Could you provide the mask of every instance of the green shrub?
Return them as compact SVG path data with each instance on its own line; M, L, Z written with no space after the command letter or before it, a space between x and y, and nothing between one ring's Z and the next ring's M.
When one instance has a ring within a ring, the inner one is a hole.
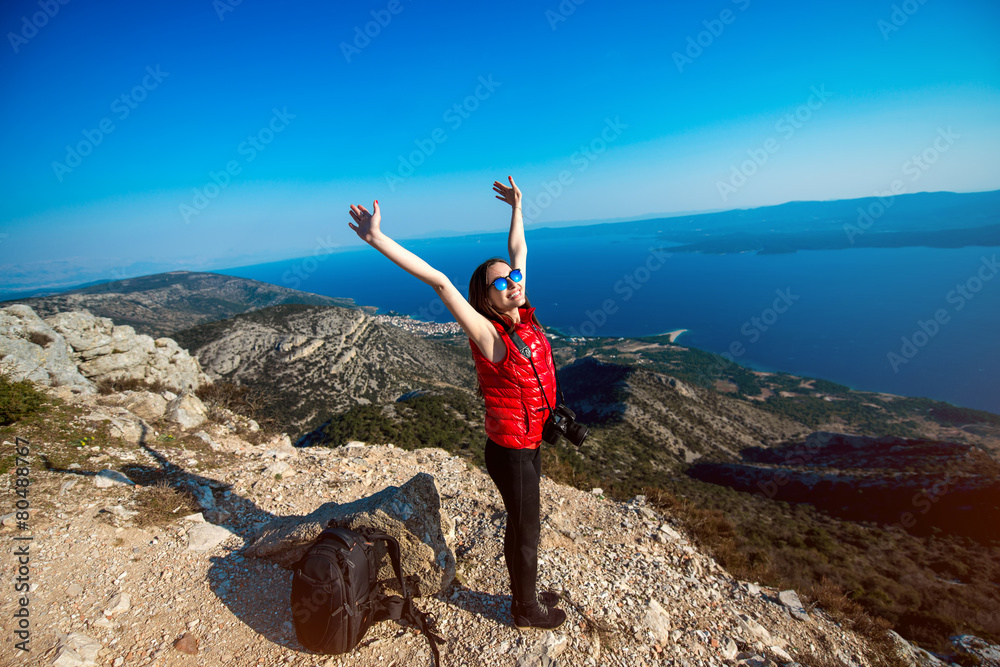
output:
M12 381L7 373L0 373L0 426L10 425L37 411L45 402L45 397L29 380Z

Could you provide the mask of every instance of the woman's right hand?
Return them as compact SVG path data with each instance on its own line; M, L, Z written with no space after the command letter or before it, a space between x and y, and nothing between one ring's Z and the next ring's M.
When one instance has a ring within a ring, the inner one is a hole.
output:
M361 239L370 244L380 233L380 222L381 218L379 205L376 199L373 205L373 212L369 213L367 209L362 205L352 205L350 208L351 215L357 224L348 223L350 228L356 232Z
M510 187L504 185L498 181L494 182L493 187L494 191L499 193L496 198L509 204L514 208L521 208L522 193L513 181L512 176L508 176Z

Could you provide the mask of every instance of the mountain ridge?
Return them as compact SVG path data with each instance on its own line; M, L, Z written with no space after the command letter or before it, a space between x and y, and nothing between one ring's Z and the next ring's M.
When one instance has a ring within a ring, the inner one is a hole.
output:
M133 278L105 282L44 297L15 298L0 303L0 307L20 303L30 307L43 318L59 313L85 309L97 316L111 318L116 324L132 326L138 333L159 337L206 322L227 318L250 310L286 303L299 303L348 307L356 307L351 299L328 297L277 286L253 280L205 272L174 271Z

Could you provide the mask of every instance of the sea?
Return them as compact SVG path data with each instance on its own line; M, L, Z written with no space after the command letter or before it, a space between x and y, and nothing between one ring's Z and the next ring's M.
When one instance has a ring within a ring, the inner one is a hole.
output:
M525 274L526 292L541 323L572 336L640 337L684 329L676 343L730 356L740 364L760 371L778 371L830 380L855 389L929 398L1000 414L1000 271L997 247L945 249L915 247L801 251L785 254L671 252L671 245L650 237L574 233L567 228L564 234L528 235L529 252ZM431 321L451 321L450 315L430 288L367 246L301 258L224 270L218 272L333 297L349 297L359 304ZM401 241L402 245L445 273L464 294L474 267L491 256L506 258L506 234Z

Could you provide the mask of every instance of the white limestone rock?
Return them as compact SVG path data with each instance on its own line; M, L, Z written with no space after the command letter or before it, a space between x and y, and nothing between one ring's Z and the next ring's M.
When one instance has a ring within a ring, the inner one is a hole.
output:
M768 630L759 624L756 620L745 614L740 614L736 617L738 624L745 633L745 639L755 639L767 644L772 643L772 639Z
M134 415L148 422L155 422L163 417L167 406L167 400L160 395L149 391L131 391L118 394L112 394L106 397L102 397L98 402L104 405L112 405L126 409Z
M96 392L95 384L80 373L70 347L63 335L56 331L45 322L29 306L17 304L0 309L0 356L14 380L26 379L48 386L61 388L70 394L92 394Z
M670 636L671 625L669 616L662 606L654 599L650 599L643 620L646 626L653 634L659 644L665 644Z
M159 382L178 389L192 391L209 381L198 362L169 338L153 339L145 334L137 334L131 326L115 324L108 318L95 317L86 311L60 312L45 321L56 332L62 335L71 348L81 374L95 382L110 379L132 378L149 382Z
M108 488L114 486L133 486L136 484L122 473L111 469L103 469L93 477L94 485L98 488Z
M326 502L307 516L282 516L266 524L244 551L245 556L267 559L286 568L299 559L327 524L355 529L364 526L380 530L396 538L400 544L403 571L407 573L409 590L417 597L432 595L448 587L457 573L455 556L445 537L454 525L441 508L440 494L433 476L421 471L400 487L389 486L370 496L343 504ZM391 581L394 576L389 562L386 558L378 579Z
M184 392L165 406L164 419L178 424L185 429L195 428L207 420L207 408L201 400L191 393Z
M196 523L188 530L188 549L192 551L203 552L213 549L220 544L233 535L234 533L224 527L209 523Z
M794 590L787 590L779 592L779 600L789 611L794 618L801 621L808 622L810 618L799 598L797 594Z
M973 635L959 635L950 638L952 644L960 654L971 657L974 660L978 660L977 664L983 667L1000 667L1000 645L994 644Z
M103 647L99 641L81 633L71 633L58 641L57 648L57 654L53 667L91 667L97 665L98 654Z
M108 604L108 606L104 611L104 615L109 618L113 616L127 612L131 609L130 599L130 595L126 593L116 593L111 599Z
M282 478L290 477L296 474L296 472L288 463L279 460L271 464L264 469L263 473L264 477L273 478L280 474Z

